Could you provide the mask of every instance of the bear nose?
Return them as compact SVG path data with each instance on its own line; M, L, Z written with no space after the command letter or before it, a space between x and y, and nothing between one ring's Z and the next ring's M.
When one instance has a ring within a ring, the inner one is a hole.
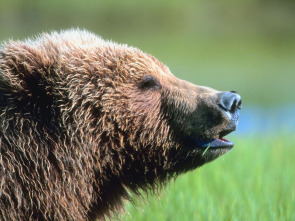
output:
M241 109L242 105L242 103L241 96L235 91L232 91L228 92L224 92L220 94L220 104L219 102L220 107L226 111L228 111L231 113L235 113L237 109Z

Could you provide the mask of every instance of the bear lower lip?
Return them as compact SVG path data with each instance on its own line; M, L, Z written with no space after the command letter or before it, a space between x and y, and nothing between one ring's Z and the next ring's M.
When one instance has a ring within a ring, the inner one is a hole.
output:
M215 139L207 141L197 141L197 143L198 147L203 148L208 148L208 146L210 146L209 149L224 148L232 148L234 145L234 143L224 138L217 138L219 139Z
M186 146L193 149L200 148L205 149L209 149L228 148L232 148L234 145L234 143L230 141L223 137L221 137L214 139L210 139L202 140L195 136L191 136L187 137L183 140L185 145Z

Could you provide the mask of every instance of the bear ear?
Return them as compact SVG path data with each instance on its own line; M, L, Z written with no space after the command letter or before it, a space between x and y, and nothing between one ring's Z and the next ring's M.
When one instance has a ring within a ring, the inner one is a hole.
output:
M161 86L159 82L155 77L148 75L144 77L140 83L139 87L141 88L139 89L146 90L156 90L161 88Z

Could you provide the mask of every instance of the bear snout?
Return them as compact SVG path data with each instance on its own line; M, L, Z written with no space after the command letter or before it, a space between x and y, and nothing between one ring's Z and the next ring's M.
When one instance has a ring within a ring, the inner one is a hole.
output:
M229 92L223 92L219 94L219 105L220 109L222 109L228 118L229 122L224 130L225 132L222 134L227 134L233 131L235 131L238 123L239 115L239 111L242 107L242 100L240 95L235 91L231 91Z

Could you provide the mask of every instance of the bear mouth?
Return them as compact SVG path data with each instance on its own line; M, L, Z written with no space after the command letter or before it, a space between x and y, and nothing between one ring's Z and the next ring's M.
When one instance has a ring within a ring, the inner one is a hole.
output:
M196 143L198 148L212 149L225 148L233 148L234 144L233 142L223 137L220 137L220 138L208 140L206 141L197 141Z
M194 136L190 136L186 139L185 140L186 146L187 146L193 149L203 149L204 151L204 153L209 150L213 150L222 149L229 150L233 148L234 147L234 143L231 141L223 137L231 132L227 132L222 134L221 134L217 137L206 139L199 139L198 137Z
M211 139L201 140L194 140L197 147L197 148L204 149L203 155L204 155L206 151L210 150L221 149L230 150L234 147L234 143L231 141L225 138L225 136L229 134L234 131L235 131L236 127L235 125L234 127L229 130L225 130L220 133L219 136L215 137Z

